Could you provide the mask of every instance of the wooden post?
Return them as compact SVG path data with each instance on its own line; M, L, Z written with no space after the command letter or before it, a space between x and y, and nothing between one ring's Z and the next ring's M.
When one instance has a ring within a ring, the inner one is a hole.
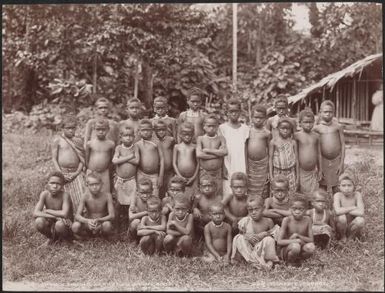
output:
M97 93L97 59L98 55L97 57L96 44L95 47L94 59L93 68L93 93Z
M233 21L233 64L232 71L233 83L234 95L237 91L237 3L233 3L232 5Z
M369 93L369 83L367 80L365 83L365 120L368 121L369 119L369 104L370 100Z
M352 115L353 121L355 126L357 126L356 115L356 97L357 99L356 94L356 80L357 79L353 78L353 91L352 95L353 99L352 104Z
M322 103L325 99L325 86L323 87L322 98Z
M338 82L336 89L336 112L335 110L336 114L335 113L337 120L338 122L339 120L339 89L340 85Z

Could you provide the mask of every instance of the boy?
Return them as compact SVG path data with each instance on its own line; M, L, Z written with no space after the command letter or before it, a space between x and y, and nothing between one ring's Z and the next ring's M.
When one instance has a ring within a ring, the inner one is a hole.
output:
M227 155L227 149L225 140L223 136L217 134L218 126L218 121L214 115L209 115L204 118L204 128L205 134L202 136L198 136L197 141L196 154L199 161L199 168L200 166L199 176L200 178L205 175L209 175L213 177L216 181L217 193L223 196L222 190L223 164L223 157Z
M288 118L284 117L278 121L278 134L270 141L269 146L269 169L270 179L279 174L286 176L289 181L289 189L290 195L297 191L299 178L298 175L299 163L298 165L297 145L296 141L292 138L293 130L293 125Z
M96 137L92 139L86 143L86 159L87 175L91 170L99 174L103 183L102 186L102 192L107 193L111 193L110 180L110 166L114 151L115 145L113 141L106 138L109 127L108 121L105 119L97 119L94 126L96 133Z
M336 229L339 236L342 242L346 242L348 238L349 240L354 238L360 235L365 223L364 216L364 206L363 199L361 193L355 190L355 186L353 178L349 173L343 173L339 178L339 186L340 192L334 193L334 201L333 206L336 217Z
M198 136L200 136L204 134L203 125L204 114L202 110L200 108L202 104L202 98L199 93L192 91L189 96L188 101L189 108L188 110L181 113L180 114L177 123L178 125L182 125L185 122L189 122L193 124L194 126L194 130L193 143L195 143Z
M269 172L269 143L272 137L271 132L265 129L264 124L266 119L267 113L266 107L260 105L256 105L253 110L253 114L252 118L253 126L250 130L250 135L246 143L247 147L246 155L247 157L247 172L249 181L248 182L248 194L252 196L261 196L265 198L268 197L269 192L268 188Z
M83 193L85 184L83 174L83 168L85 164L84 150L81 138L75 137L76 125L76 118L72 116L68 116L64 118L63 125L63 133L53 140L52 149L52 158L55 169L63 174L65 179L64 189L70 196L72 204L72 213L76 212L81 196Z
M289 192L289 183L286 177L282 175L277 175L273 180L271 185L271 189L272 197L265 199L265 209L263 215L272 219L275 224L281 225L283 218L291 214L289 210L290 206L288 194Z
M162 200L162 214L166 215L166 216L173 210L175 202L175 198L177 194L184 194L185 192L185 181L183 178L176 175L170 179L168 186L168 192L167 190L166 195ZM190 196L190 205L191 206L192 201Z
M169 252L173 251L176 255L181 256L187 256L191 255L192 247L193 219L193 215L189 213L190 207L190 198L185 195L177 195L175 198L174 210L170 213L167 224L167 234L163 242L165 251Z
M299 190L301 193L309 196L318 190L318 181L322 178L321 153L319 137L312 129L314 125L314 115L309 108L300 112L299 116L299 120L302 130L293 134L298 146L299 180Z
M94 172L90 172L86 177L86 190L81 199L75 217L75 221L72 226L72 230L76 239L82 239L85 233L95 235L100 234L104 237L109 238L113 231L113 227L112 223L115 217L113 203L111 194L102 190L103 183L99 175ZM85 215L82 214L85 210Z
M231 184L232 194L227 195L223 198L222 203L224 205L224 209L226 217L232 227L232 230L234 235L238 233L238 221L247 215L247 177L245 173L239 172L235 172L231 177Z
M246 173L246 164L245 143L249 136L249 127L239 121L239 119L241 112L241 104L239 100L234 99L230 99L227 103L227 111L228 121L223 123L219 127L219 134L223 136L225 140L228 152L226 156L224 156L224 165L228 177L223 179L223 197L231 194L230 184L230 180L229 180L234 172L241 172Z
M165 195L169 180L173 175L173 166L172 162L173 158L173 150L175 142L173 137L167 135L167 126L164 121L159 119L152 122L154 126L156 136L158 140L158 143L162 151L164 160L164 173L162 185L159 191L159 198L163 198Z
M338 177L343 173L345 153L345 141L342 127L337 122L333 120L334 111L335 107L333 102L329 100L326 100L320 104L320 123L314 127L314 131L320 135L320 142L322 159L321 166L323 173L323 177L319 184L329 192L337 193Z
M290 264L296 265L300 265L300 261L310 257L314 254L315 248L312 230L312 222L310 217L306 216L307 201L303 196L296 195L291 201L290 209L291 215L284 218L282 224L278 237L277 245L279 245L282 259Z
M279 227L273 223L273 221L269 218L263 217L263 211L264 209L262 197L256 197L247 201L247 206L248 216L243 218L238 222L240 234L236 235L233 240L232 254L231 258L234 262L238 253L249 263L256 267L263 267L268 269L272 268L274 262L280 262L276 252L275 242L274 238L279 231Z
M192 200L195 195L196 185L197 180L196 179L199 169L199 163L196 156L196 145L192 143L192 139L194 134L194 126L189 122L185 122L179 127L180 143L175 145L173 151L173 167L176 174L186 180L186 193Z
M221 203L221 196L216 194L216 182L211 176L205 175L200 180L200 193L197 194L194 199L193 204L194 227L196 230L196 235L201 237L203 230L204 226L211 220L209 213L210 206L216 203Z
M159 254L161 252L163 245L163 241L166 234L165 232L166 228L166 217L161 214L161 200L157 197L150 197L147 201L147 215L143 216L139 225L137 229L137 235L141 237L139 243L140 248L145 255Z
M167 131L166 135L167 135L177 140L176 121L176 119L168 116L167 113L169 109L168 103L166 98L162 96L159 96L154 99L153 104L155 115L152 119L154 126L156 121L163 121L166 125Z
M114 186L116 193L117 201L119 205L118 216L118 232L120 228L120 223L124 223L125 226L128 222L128 209L132 198L136 192L136 178L137 166L139 162L139 152L137 148L133 143L135 138L133 128L120 128L120 145L116 146L114 155L112 162L116 167L115 182ZM127 230L126 226L123 230Z
M139 124L139 130L141 138L136 144L139 150L139 158L140 156L139 164L137 172L137 178L138 182L141 178L147 178L151 180L153 188L153 196L159 196L159 188L163 185L164 165L164 158L163 154L162 149L159 143L151 141L153 129L151 121L147 119L142 119Z
M112 140L116 145L119 137L119 132L118 123L108 118L108 114L110 109L110 101L102 97L97 99L95 103L96 109L96 114L95 118L92 118L86 123L84 141L84 149L88 141L96 137L95 124L98 119L107 119L109 126L109 130L106 135L107 139Z
M141 113L141 110L142 104L140 100L136 98L132 98L127 101L127 109L128 119L124 120L119 123L119 128L124 127L128 127L133 129L134 130L135 138L134 142L137 142L140 138L139 131L138 133L139 125L139 121Z
M297 128L295 120L290 118L288 114L289 110L288 101L286 97L282 95L279 95L276 99L274 104L274 108L275 108L277 114L274 116L269 118L266 122L266 128L272 133L272 137L274 138L278 135L278 131L277 129L279 120L284 117L288 118L291 123L292 123L293 127L293 132L295 132Z
M225 216L224 211L224 206L220 203L215 203L210 208L210 215L211 221L205 225L204 229L204 233L205 243L206 249L204 253L203 260L209 262L217 261L222 262L229 265L232 245L232 241L231 226L227 223L223 221Z
M143 178L138 181L137 186L137 190L136 195L132 198L129 209L129 232L132 237L136 238L137 234L137 229L142 217L146 216L148 214L147 209L147 202L148 198L152 196L153 188L151 180L147 178Z
M69 194L62 189L65 179L62 173L56 171L51 173L48 177L48 182L45 190L41 192L33 213L35 220L34 222L36 230L45 235L48 239L45 243L46 246L54 243L54 241L67 238L70 234L71 220L72 216L70 212L71 203Z

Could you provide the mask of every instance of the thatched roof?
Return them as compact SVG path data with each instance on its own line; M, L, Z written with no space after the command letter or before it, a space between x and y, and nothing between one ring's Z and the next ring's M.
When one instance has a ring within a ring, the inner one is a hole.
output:
M329 89L332 91L336 83L341 79L345 77L351 77L359 73L361 77L363 69L370 65L374 62L382 62L383 57L381 52L380 54L376 54L368 56L365 58L354 63L342 70L329 75L325 77L320 81L314 84L303 90L298 94L294 96L288 97L289 104L294 104L310 95L311 94L323 88Z

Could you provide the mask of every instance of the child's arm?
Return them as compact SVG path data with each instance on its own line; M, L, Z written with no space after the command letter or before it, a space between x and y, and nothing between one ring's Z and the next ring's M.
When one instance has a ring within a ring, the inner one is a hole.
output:
M195 171L193 175L186 183L186 185L188 185L192 183L196 178L198 174L199 170L199 165L200 167L199 159L197 162Z
M215 249L212 244L212 238L211 233L209 227L209 226L211 223L210 221L209 223L205 225L204 229L204 233L205 243L210 253L214 255L215 256L217 260L221 260L221 257Z
M343 130L341 126L338 126L339 136L340 134L341 150L341 162L339 168L337 172L337 176L338 176L343 173L344 169L344 165L345 151L345 140Z
M227 232L227 251L225 257L224 255L224 259L227 263L228 262L230 261L230 257L232 248L232 230L230 226L226 226Z
M194 218L201 218L202 216L202 214L198 207L199 207L199 203L200 195L198 194L199 195L195 195L193 202L193 203L192 207L193 213Z
M193 225L193 217L190 213L188 216L188 222L186 226L187 227L183 227L173 220L168 223L168 225L174 231L178 233L177 235L189 235L191 232Z
M166 217L165 215L161 215L161 224L152 226L147 226L146 229L157 231L161 231L165 232L166 228L166 221L167 223Z
M282 222L282 225L280 231L279 229L278 241L277 239L277 244L281 246L286 246L292 243L299 243L299 245L302 241L302 240L297 238L295 239L285 239L288 231L288 223L287 223L289 219L288 217L285 217Z
M298 150L298 145L296 140L294 140L293 147L294 145L295 161L296 178L296 182L295 191L298 190L299 186L299 167Z
M276 213L280 215L280 216L284 216L284 217L292 215L290 214L292 213L288 210L279 209L275 208L277 209L271 209L271 211Z
M108 214L105 216L101 218L98 218L97 221L98 222L102 223L106 221L110 221L114 220L115 216L115 213L113 203L112 196L110 193L106 193L107 199L107 204Z
M129 221L131 221L135 219L139 219L147 215L147 211L137 212L136 211L136 196L134 196L131 201L130 207L129 210Z
M40 193L39 199L34 209L33 216L34 217L36 218L37 217L51 218L56 219L56 217L47 213L43 211L45 200L45 196L46 198L47 191L44 191Z
M274 145L274 140L271 140L269 143L269 170L270 180L274 179L273 178L273 161Z
M340 201L340 193L336 193L334 196L333 206L336 216L343 215L348 213L352 211L357 207L353 206L347 207L342 207Z
M228 154L226 142L223 136L218 136L221 142L220 147L217 149L210 149L206 148L203 150L205 153L214 155L216 157L222 157L227 155Z
M228 218L232 223L237 221L238 220L237 217L232 214L229 208L229 203L234 195L230 194L226 196L221 201L224 207L224 210L226 218Z
M200 159L207 160L212 159L216 159L217 157L217 156L210 154L207 153L203 151L202 146L202 136L198 136L197 138L196 153L197 158Z
M173 158L172 162L174 170L176 174L177 175L183 178L184 178L180 173L177 166L178 152L178 146L179 146L177 143L175 146L174 144L173 153Z
M59 143L59 139L57 136L53 141L51 148L52 159L54 166L56 170L57 171L61 172L61 169L57 160L58 158Z
M90 119L86 124L85 128L84 143L84 148L86 148L87 143L90 139L91 138L92 126L92 120L94 119Z
M307 231L307 236L301 235L299 234L298 233L296 238L297 238L303 241L304 242L300 244L305 244L307 243L314 242L313 232L312 229L312 222L310 218L307 218L308 224ZM292 236L295 234L294 232Z
M175 224L176 224L174 220L170 220L173 218L174 213L172 211L169 215L169 216L166 227L166 233L170 235L176 236L180 236L183 234L177 230Z
M269 198L268 198L266 199L265 200L265 207L263 211L263 216L270 218L277 218L281 217L281 215L274 211L273 212L271 208L270 210L270 205Z
M158 186L160 189L163 185L164 167L164 157L163 152L158 142L157 144L157 148L160 160L159 164L160 164L159 174L158 181Z
M63 200L62 209L60 210L45 209L45 212L57 218L68 218L70 211L70 198L68 193L67 192L63 192Z
M86 168L88 168L89 162L89 158L91 150L90 143L90 141L88 141L87 143L86 141L85 154L85 164Z
M364 216L364 205L361 193L359 192L355 192L356 202L357 205L354 210L350 211L349 214L353 216L357 216L362 217Z
M265 126L267 130L271 131L272 130L271 127L272 129L271 121L271 117L266 120L266 125Z
M317 140L318 156L317 164L318 174L318 180L321 180L323 176L322 163L320 162L322 162L321 145L319 136L317 136Z
M91 219L90 219L83 217L82 213L84 209L85 205L85 202L86 194L83 194L80 199L80 201L77 210L75 214L75 220L81 223L88 224L91 222Z
M138 226L137 231L137 235L139 236L143 236L150 235L156 233L155 230L152 230L148 228L151 227L146 225L146 224L148 217L149 216L143 216L140 223Z
M171 124L172 128L172 134L175 141L176 143L178 138L177 135L177 130L176 121L177 120L173 119Z
M139 150L136 144L133 145L134 157L129 160L129 164L130 163L136 166L139 164L140 156Z

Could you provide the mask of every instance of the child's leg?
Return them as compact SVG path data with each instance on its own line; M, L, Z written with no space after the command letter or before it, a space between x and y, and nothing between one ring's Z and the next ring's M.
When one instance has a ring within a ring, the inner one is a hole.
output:
M327 234L320 234L318 235L314 235L314 242L316 246L322 248L320 249L324 249L327 248L330 242L330 236Z
M288 262L296 262L298 259L301 252L301 245L298 243L292 243L285 247L283 248L285 257L283 258Z
M63 219L62 221L61 219L57 221L56 221L54 229L55 229L55 235L60 239L65 239L69 237L70 233L70 227L66 225L66 224Z
M349 235L347 235L349 239L353 239L360 234L361 231L365 224L365 221L363 217L355 217L351 222L349 225L348 234Z
M82 240L86 233L86 226L79 222L75 221L72 225L71 228L75 238Z
M336 221L336 229L339 236L342 241L346 241L346 237L347 223L347 219L346 215L339 215L341 216L337 216Z
M110 221L106 221L101 224L101 232L103 237L108 237L112 234L113 230L113 226L111 222Z
M308 243L307 243L302 246L302 250L301 255L302 259L306 259L310 257L314 254L315 250L315 246L314 243L310 243L312 242Z
M154 237L155 253L160 253L163 248L163 246L164 236L159 234L155 234Z
M134 219L134 221L133 219L129 225L129 232L132 237L135 238L137 237L137 230L138 226L140 223L140 219Z
M53 224L53 222L48 220L48 219L41 217L37 217L35 220L35 229L44 235L48 238L52 238L53 234L52 236L51 228Z
M188 235L183 235L185 236L181 236L177 242L176 247L177 250L182 251L180 252L184 255L190 255L192 250L192 237Z
M268 236L263 239L263 240L265 243L265 260L278 261L279 261L279 259L276 252L275 241L273 237L269 236Z
M164 239L163 241L163 245L166 252L171 252L174 248L176 243L179 238L178 236L171 235L167 234Z
M141 236L139 243L140 248L144 254L149 255L150 255L154 254L155 248L155 243L153 235L147 235L142 237Z

